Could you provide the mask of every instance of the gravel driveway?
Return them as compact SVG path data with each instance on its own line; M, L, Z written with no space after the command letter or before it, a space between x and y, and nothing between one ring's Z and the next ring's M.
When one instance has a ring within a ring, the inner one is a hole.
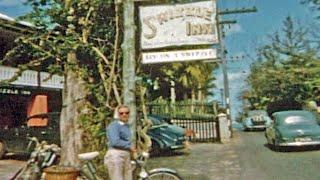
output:
M238 180L240 177L240 170L239 156L235 151L234 144L238 138L233 138L230 142L222 144L216 143L195 143L190 145L189 154L183 153L179 153L171 155L164 155L160 157L156 157L152 158L148 161L148 168L150 169L159 167L163 167L175 169L185 180Z

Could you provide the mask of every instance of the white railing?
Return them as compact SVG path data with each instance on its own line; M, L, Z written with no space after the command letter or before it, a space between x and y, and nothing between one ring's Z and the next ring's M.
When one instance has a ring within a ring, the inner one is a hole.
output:
M39 86L40 84L40 87L48 88L63 89L63 83L64 79L62 76L54 75L51 78L47 79L50 75L49 73L44 72L40 72L40 77L41 81L39 84L38 79L38 71L27 70L22 73L22 74L16 81L9 83L15 85L34 86ZM3 80L8 80L12 78L18 70L19 69L15 68L4 66L0 66L0 81Z

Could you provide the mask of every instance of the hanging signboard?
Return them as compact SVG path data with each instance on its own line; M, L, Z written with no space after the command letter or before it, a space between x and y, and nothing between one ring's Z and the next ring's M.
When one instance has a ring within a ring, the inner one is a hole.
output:
M183 4L173 5L145 6L139 7L141 30L140 38L141 48L144 49L151 49L171 46L192 45L214 44L218 42L218 38L216 18L216 0L210 0L212 1L207 1Z
M189 61L204 60L208 60L217 59L217 53L216 49L200 49L196 50L188 50L174 51L158 52L154 52L142 53L142 63L145 64L159 63L174 62Z

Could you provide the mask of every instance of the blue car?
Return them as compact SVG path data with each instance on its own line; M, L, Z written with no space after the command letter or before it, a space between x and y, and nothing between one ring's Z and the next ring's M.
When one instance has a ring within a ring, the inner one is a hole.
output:
M266 129L266 127L270 126L272 121L270 117L268 115L266 111L262 110L251 110L253 111L249 111L248 114L247 118L244 119L242 123L245 131L252 130L262 130Z
M185 134L185 129L179 126L173 124L169 124L169 123L165 121L165 118L158 116L149 115L148 118L152 123L152 124L151 128L147 131L147 133L150 137L152 142L151 153L152 154L158 154L162 152L183 149L185 148L185 143L186 139Z

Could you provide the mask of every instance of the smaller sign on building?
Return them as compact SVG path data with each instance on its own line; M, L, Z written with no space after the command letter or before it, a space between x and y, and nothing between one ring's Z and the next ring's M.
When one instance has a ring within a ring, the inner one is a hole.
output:
M22 95L30 95L31 93L31 91L27 90L20 89L10 88L0 88L0 94L7 94Z
M150 52L142 53L142 63L145 64L161 63L174 62L179 62L183 61L184 62L188 61L205 60L210 60L217 59L217 50L215 49L195 49L193 50L183 50L175 51L155 52Z

